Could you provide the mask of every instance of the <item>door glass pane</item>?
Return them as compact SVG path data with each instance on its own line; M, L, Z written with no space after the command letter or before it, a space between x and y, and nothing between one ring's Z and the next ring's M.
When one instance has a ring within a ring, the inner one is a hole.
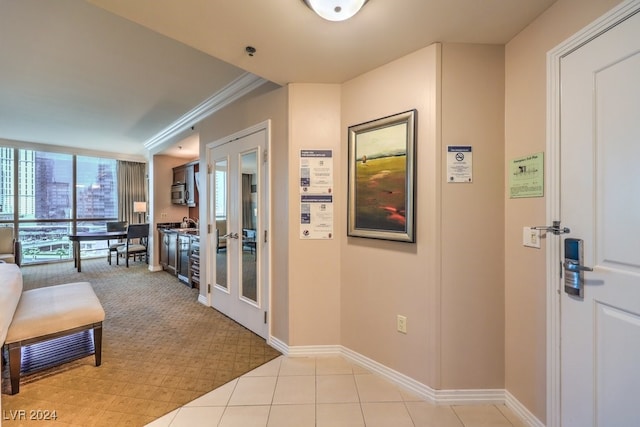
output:
M241 201L242 244L240 255L240 261L242 276L242 297L257 303L257 238L258 198L257 151L247 152L241 155L241 171L242 169L240 188L241 196L240 203Z
M228 288L228 277L227 238L228 202L227 204L228 172L228 163L226 159L214 161L214 189L215 215L217 242L216 247L216 284L222 287Z

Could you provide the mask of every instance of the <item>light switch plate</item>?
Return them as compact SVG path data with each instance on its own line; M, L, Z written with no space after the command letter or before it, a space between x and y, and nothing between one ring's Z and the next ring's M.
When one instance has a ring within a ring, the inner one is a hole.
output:
M407 319L406 317L401 315L397 315L397 331L403 333L407 334Z
M536 248L541 249L540 238L540 230L534 229L530 227L525 226L523 229L523 245L526 247Z

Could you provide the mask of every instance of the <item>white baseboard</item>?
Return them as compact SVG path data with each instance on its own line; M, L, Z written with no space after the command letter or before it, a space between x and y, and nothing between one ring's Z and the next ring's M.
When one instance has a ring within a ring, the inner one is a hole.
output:
M517 416L526 423L529 427L545 427L545 424L536 417L523 405L512 395L509 391L505 390L505 405Z
M160 265L151 265L151 263L148 267L148 270L152 272L155 272L162 271L162 266Z
M370 371L383 377L392 383L421 398L432 403L446 405L493 404L503 404L513 411L516 415L530 427L544 427L543 423L538 420L530 411L505 389L481 389L459 390L437 390L365 356L343 346L337 345L315 346L289 346L277 338L270 336L268 344L288 357L305 357L335 355L339 355L356 364Z
M484 389L462 390L437 390L416 380L349 349L343 347L342 355L349 360L381 376L400 387L422 398L435 404L459 405L466 404L501 404L505 402L505 395L503 389Z
M283 355L288 356L288 347L285 343L278 339L272 336L269 336L267 343L269 345L283 354Z
M342 346L336 345L324 345L322 346L301 346L289 347L288 356L291 357L302 357L325 356L337 356L342 355Z
M209 306L207 299L208 298L204 295L200 294L198 296L198 302L206 306Z

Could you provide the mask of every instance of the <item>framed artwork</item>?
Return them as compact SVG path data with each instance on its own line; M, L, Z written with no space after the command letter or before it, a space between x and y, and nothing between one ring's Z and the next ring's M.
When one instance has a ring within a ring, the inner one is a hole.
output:
M415 150L416 109L405 112L348 127L349 158L348 205L348 236L360 237L408 242L415 242L414 228Z

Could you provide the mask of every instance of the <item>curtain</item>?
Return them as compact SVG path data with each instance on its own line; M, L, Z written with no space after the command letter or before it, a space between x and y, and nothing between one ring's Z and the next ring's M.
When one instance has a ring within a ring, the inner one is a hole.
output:
M147 202L146 167L145 163L122 161L118 161L117 171L118 177L118 197L119 203L118 214L119 220L134 223L146 222L146 213L140 214L134 212L134 202Z
M252 210L251 195L252 174L242 174L242 220L243 228L251 229L255 229L254 219Z

